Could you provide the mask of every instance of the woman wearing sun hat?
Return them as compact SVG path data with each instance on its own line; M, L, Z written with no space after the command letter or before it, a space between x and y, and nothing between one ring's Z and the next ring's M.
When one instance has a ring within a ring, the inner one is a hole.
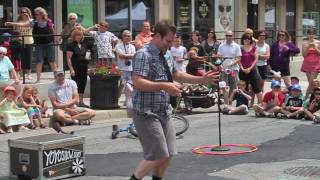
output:
M27 129L22 125L26 125L31 123L26 113L26 110L17 107L15 100L17 94L16 89L12 86L7 86L4 90L4 98L0 103L0 114L1 118L0 118L3 125L5 126L7 133L11 133L13 132L12 127L14 126L18 126L18 130L22 130Z

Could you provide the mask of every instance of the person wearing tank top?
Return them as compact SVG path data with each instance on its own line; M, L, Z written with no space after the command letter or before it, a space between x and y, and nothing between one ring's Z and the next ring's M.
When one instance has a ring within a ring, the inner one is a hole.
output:
M256 46L258 55L258 61L256 65L261 78L260 84L260 88L262 91L262 92L264 91L264 87L265 79L267 79L268 67L267 62L270 56L270 47L265 41L267 33L263 30L259 30L257 34L258 37L257 38Z
M304 59L301 67L301 71L306 73L307 79L309 84L306 93L305 98L307 99L309 96L313 91L312 83L318 76L319 71L320 73L320 41L315 39L316 31L313 29L308 29L307 34L308 39L302 46L302 54Z
M19 31L21 37L20 38L23 45L22 48L22 56L23 58L21 63L22 69L26 70L27 75L27 77L30 81L32 79L31 74L31 65L32 55L32 51L34 40L32 34L33 28L30 26L17 26L16 24L9 22L5 23L6 26L11 26L18 31ZM33 21L31 10L27 7L21 7L19 15L16 22L19 24L21 23L30 25L29 24Z

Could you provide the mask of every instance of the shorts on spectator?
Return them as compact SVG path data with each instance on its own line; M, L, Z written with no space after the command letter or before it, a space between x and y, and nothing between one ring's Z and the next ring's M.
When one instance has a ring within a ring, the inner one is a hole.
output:
M46 57L49 63L54 63L55 61L55 48L53 44L39 44L35 46L36 63L42 63L44 62L44 58Z
M267 78L268 70L268 66L266 65L262 66L257 66L258 70L258 72L262 80L266 80Z

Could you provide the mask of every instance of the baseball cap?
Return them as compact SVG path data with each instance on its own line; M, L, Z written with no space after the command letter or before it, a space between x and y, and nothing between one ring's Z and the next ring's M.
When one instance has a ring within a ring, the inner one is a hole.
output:
M301 91L301 86L298 84L294 84L293 86L292 84L291 90L294 90Z
M276 80L272 80L271 84L271 88L280 87L281 87L281 82Z
M5 37L11 37L11 34L9 33L3 33L2 36Z
M55 72L56 77L57 76L60 75L64 75L64 71L58 70L56 71Z

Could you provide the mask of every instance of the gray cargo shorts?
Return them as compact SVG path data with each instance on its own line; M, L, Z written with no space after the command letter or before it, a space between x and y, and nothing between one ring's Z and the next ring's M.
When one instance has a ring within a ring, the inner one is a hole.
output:
M151 161L158 160L169 157L177 153L176 146L175 142L176 142L175 130L173 126L172 121L169 116L158 116L159 118L155 117L154 115L150 115L150 113L138 113L134 112L133 115L133 121L139 137L139 139L143 149L144 159Z

